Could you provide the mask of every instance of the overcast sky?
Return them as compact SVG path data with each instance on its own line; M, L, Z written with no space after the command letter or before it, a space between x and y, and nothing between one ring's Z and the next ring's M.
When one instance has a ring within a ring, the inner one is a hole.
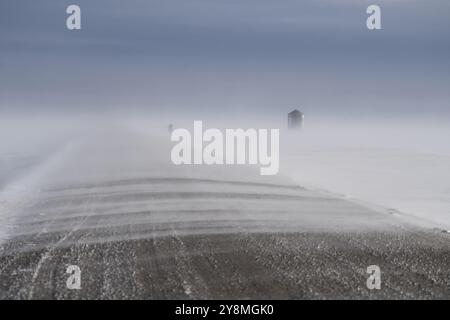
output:
M125 0L0 0L0 112L67 112L129 110L200 112L207 110L222 111L259 111L269 113L284 112L296 106L308 113L357 115L366 113L397 115L404 112L414 115L428 114L449 117L450 110L450 0L381 0L376 2L361 0ZM366 7L374 2L382 8L382 31L366 30ZM82 9L82 31L66 30L66 6L77 3Z

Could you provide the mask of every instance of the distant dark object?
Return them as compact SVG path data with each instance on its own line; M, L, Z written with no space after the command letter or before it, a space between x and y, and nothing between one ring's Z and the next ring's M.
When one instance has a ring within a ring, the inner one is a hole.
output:
M288 113L288 128L291 129L299 129L301 128L303 124L304 114L298 110L296 109Z
M173 129L173 124L169 124L168 129L169 133L172 133Z

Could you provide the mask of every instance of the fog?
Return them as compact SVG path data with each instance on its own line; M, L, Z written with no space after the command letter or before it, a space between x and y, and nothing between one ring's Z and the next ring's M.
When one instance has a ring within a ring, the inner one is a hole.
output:
M77 198L84 193L82 186L97 186L89 192L105 193L106 199L116 194L135 194L134 198L139 199L141 192L195 192L205 187L202 182L212 180L273 185L295 185L306 188L305 192L338 199L384 213L389 213L417 225L442 228L450 228L450 148L446 140L450 133L445 120L416 119L402 120L367 119L341 120L306 114L303 129L290 131L286 127L286 113L276 117L247 115L217 117L213 115L203 117L204 128L251 128L280 129L280 173L275 176L261 177L257 166L176 166L171 163L168 124L192 130L193 120L199 120L199 114L156 116L150 112L127 116L123 114L31 117L7 117L1 127L1 200L2 238L37 230L16 229L17 219L22 220L23 215L45 220L63 212L57 207L43 210L54 196L50 194L42 198L43 203L36 208L36 196L47 190L63 188L58 197L69 197L72 204L67 203L64 210L72 213L65 217L76 217L87 210L100 217L94 226L132 222L138 225L146 221L133 217L132 212L143 210L179 210L177 202L157 200L147 203L124 198L120 205L97 202L95 198L77 203ZM313 217L318 207L303 203L300 216L289 203L259 204L257 201L246 210L260 210L272 207L268 212L234 217L232 221L244 219L260 220L257 230L274 229L274 225L263 222L278 219L275 226L281 230L329 228L345 230L376 227L379 223L366 217L349 215L353 209L339 206L320 209L321 216ZM207 209L212 210L208 201L199 204L185 199L178 204L198 211L199 215L182 215L162 213L159 219L166 222L175 221L208 221L213 232L232 229L240 225L222 226L222 215L216 215L214 209L209 217L199 213ZM156 181L154 186L136 185L120 187L121 181L168 178L172 186ZM218 194L247 193L256 188L231 184L217 189ZM130 212L129 219L102 221L100 215L117 211ZM231 210L227 200L214 200L215 209ZM187 184L179 178L199 181L194 184ZM101 187L112 183L119 183L118 187ZM213 185L206 188L210 193L216 189ZM82 188L73 194L69 188ZM74 227L62 223L59 228ZM289 197L290 192L286 191L282 195Z
M191 129L194 120L201 120L206 128L281 128L280 172L267 183L290 183L370 206L378 206L398 215L419 217L425 223L449 227L449 167L450 147L446 140L449 135L449 42L448 2L440 0L424 3L420 1L381 1L383 30L369 31L365 25L367 1L271 1L158 1L78 1L82 11L82 30L68 31L65 24L67 1L6 0L0 3L0 166L1 214L6 226L14 224L15 214L38 210L26 206L27 200L43 190L63 185L107 183L112 180L134 179L158 173L193 178L213 176L262 181L257 167L207 168L206 172L195 166L175 170L170 160L169 125ZM296 132L286 131L286 114L296 107L306 114L303 130Z

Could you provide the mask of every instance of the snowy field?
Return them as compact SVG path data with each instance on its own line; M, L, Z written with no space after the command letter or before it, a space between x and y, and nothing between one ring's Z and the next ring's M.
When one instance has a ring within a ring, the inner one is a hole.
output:
M376 208L408 218L425 226L450 229L450 146L444 142L449 133L445 125L427 125L410 123L402 126L376 123L355 125L344 121L330 123L316 122L312 118L300 132L281 131L280 177L270 179L284 185L286 178L307 189L326 192L335 197L347 199L372 208ZM167 127L168 120L161 120L156 126L150 121L132 120L121 123L115 119L105 121L80 117L75 119L57 118L39 118L3 120L0 162L0 200L2 225L0 237L5 239L13 213L19 210L13 206L21 205L37 191L44 189L56 181L72 183L84 183L122 179L121 172L127 178L139 178L144 171L159 172L155 167L165 168L162 176L184 176L196 178L208 178L210 172L225 179L263 182L256 169L252 171L231 168L178 168L174 171L170 163ZM108 147L111 133L119 143L122 129L128 136L122 141L123 149L136 152L136 156L119 152L116 145L113 149ZM88 145L89 153L77 151L70 156L71 149L80 150L79 145L90 141L91 137L98 139ZM283 127L284 123L262 123L258 127ZM252 123L234 123L235 127L251 127ZM188 127L193 123L186 121L178 124ZM142 154L136 148L149 151ZM212 121L206 124L211 127L215 125ZM230 188L243 192L234 185ZM135 138L130 138L129 134L135 134ZM134 140L137 147L129 143Z
M380 206L401 214L419 218L418 222L422 222L428 225L450 229L450 145L447 140L450 135L450 126L440 123L412 123L407 125L390 123L386 124L362 124L358 126L345 122L338 126L336 123L319 125L311 124L306 126L302 132L289 135L284 142L285 155L281 157L283 173L287 173L297 182L310 188L328 191L350 199L360 200L368 205Z

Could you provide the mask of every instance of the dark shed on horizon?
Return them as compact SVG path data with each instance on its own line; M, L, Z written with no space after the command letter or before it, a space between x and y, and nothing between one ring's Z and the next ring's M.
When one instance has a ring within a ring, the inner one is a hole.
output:
M288 113L288 128L291 129L299 129L301 128L303 124L304 114L298 110L296 109Z

